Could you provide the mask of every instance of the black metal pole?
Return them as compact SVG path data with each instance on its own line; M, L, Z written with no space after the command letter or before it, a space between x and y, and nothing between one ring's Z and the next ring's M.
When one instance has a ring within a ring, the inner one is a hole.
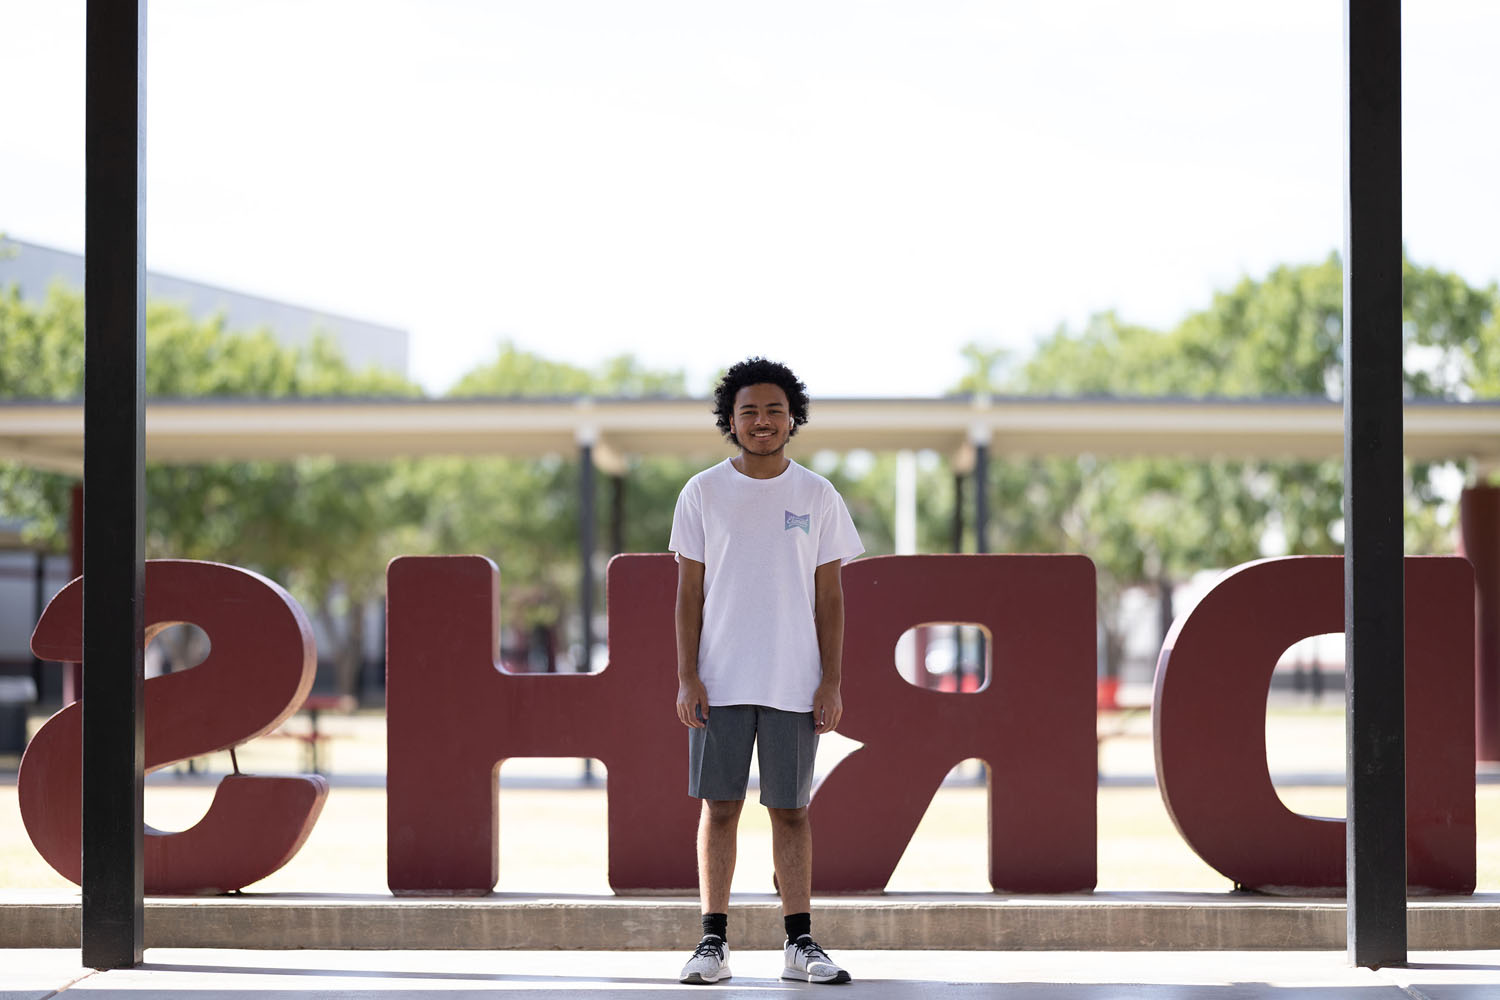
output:
M952 525L952 552L960 555L963 551L963 544L965 520L964 505L964 496L966 485L964 473L955 471L954 476L954 501ZM961 666L967 661L966 656L964 630L961 625L953 625L952 630L952 638L955 654L955 662Z
M587 672L593 640L592 627L594 581L593 576L593 558L596 545L595 506L595 474L591 442L585 441L580 444L579 488L580 492L580 576L581 658L575 666L576 672Z
M975 454L974 477L976 553L988 553L987 543L988 521L989 514L988 507L988 444L984 442L976 442L974 446Z
M988 495L989 479L988 466L989 446L987 441L975 441L975 466L973 471L975 491L975 553L988 553L988 535L989 513ZM972 629L975 646L974 661L982 673L987 660L987 639L984 631Z
M40 620L46 604L46 569L47 559L45 551L39 549L35 552L33 572L33 624ZM44 700L44 686L45 674L43 661L33 654L32 661L32 675L35 694L33 702L38 703Z
M580 598L581 631L580 635L581 657L574 670L581 673L591 671L591 655L594 642L592 624L594 589L593 559L596 546L596 523L595 474L592 443L588 439L580 443L580 539L581 561ZM584 758L582 778L586 782L593 780L592 759Z
M1373 967L1407 962L1406 867L1401 291L1401 29L1399 0L1344 0L1347 77L1346 226L1344 269L1345 440L1345 569L1347 841L1347 949L1352 965Z
M85 354L84 545L89 567L83 582L83 644L88 673L83 699L82 858L82 964L97 969L134 967L142 961L144 912L143 803L144 753L143 591L144 587L145 74L146 0L95 0L87 5L86 25Z
M965 476L959 472L954 473L954 501L952 527L952 552L956 554L963 552L963 538L965 521L964 504Z

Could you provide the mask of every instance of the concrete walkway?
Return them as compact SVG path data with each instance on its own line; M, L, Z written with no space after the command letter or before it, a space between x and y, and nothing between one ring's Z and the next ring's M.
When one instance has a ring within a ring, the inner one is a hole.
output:
M1437 1000L1482 1000L1500 996L1500 951L1412 953L1407 968L1351 969L1343 952L1004 952L835 951L834 956L856 979L848 986L829 987L779 981L781 958L779 951L733 952L734 979L712 987L681 986L674 979L687 953L546 951L520 952L147 950L145 964L137 969L97 972L79 968L77 950L0 950L0 1000L35 1000L62 995L96 1000L181 995L195 999L311 996L391 1000L421 996L555 997L574 994L631 998L696 995L744 998L832 991L833 996L934 999L1000 997L1010 1000L1103 1000L1121 997L1205 998L1212 1000L1298 997Z
M878 998L1006 997L1057 1000L1152 996L1217 1000L1305 996L1445 1000L1500 999L1500 895L1410 901L1410 966L1398 969L1353 969L1341 947L1344 914L1341 900L1247 898L1228 892L1100 892L1081 897L1019 898L980 893L890 894L819 901L820 938L856 979L846 988L781 982L775 900L752 892L735 894L735 979L715 987L686 987L674 981L689 948L677 946L696 924L697 903L689 898L613 897L602 884L568 895L443 900L391 898L378 871L368 882L382 891L330 894L320 876L294 891L202 898L149 898L144 967L96 974L78 966L78 890L0 889L0 1000L78 995L86 998L320 996L400 1000L420 996L714 996L784 995L809 990ZM1301 774L1303 783L1338 784L1342 759L1341 720L1294 715L1281 718L1267 753L1274 774ZM1102 784L1150 784L1149 718L1139 714L1101 747ZM357 717L339 748L339 783L380 785L383 720ZM578 788L576 761L535 761L502 770L502 784ZM560 825L558 836L585 835L588 829ZM1481 785L1496 781L1497 772L1481 773Z
M444 897L252 893L226 897L151 897L146 901L144 941L151 949L321 949L451 951L542 950L558 947L603 951L662 951L696 941L700 906L693 898L609 895ZM1270 897L1230 893L1095 893L1073 895L913 894L817 898L814 902L819 941L831 949L943 950L989 952L1039 949L1077 951L1338 951L1345 947L1346 914L1343 899ZM1408 946L1414 950L1500 950L1500 897L1481 894L1467 897L1420 897L1408 901ZM0 892L0 947L64 949L78 946L81 909L77 891ZM780 907L775 897L742 895L731 901L730 918L735 940L748 949L770 949L781 945Z

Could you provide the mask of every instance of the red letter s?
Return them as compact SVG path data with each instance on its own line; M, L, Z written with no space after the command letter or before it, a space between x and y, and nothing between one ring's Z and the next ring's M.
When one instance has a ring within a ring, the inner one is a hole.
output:
M311 686L316 666L315 644L304 611L285 591L270 580L240 568L207 562L155 560L146 563L146 640L170 625L189 622L203 628L213 643L209 658L193 669L148 680L146 684L146 770L154 770L188 758L236 746L276 728L300 706ZM278 870L301 848L321 812L329 786L320 776L266 777L235 774L221 780L208 812L198 824L177 834L146 829L145 891L155 894L223 892L241 888ZM53 868L76 884L81 881L81 704L74 701L48 720L33 738L23 758L18 780L20 811L32 843ZM82 578L73 580L49 603L32 637L33 651L45 660L82 660Z

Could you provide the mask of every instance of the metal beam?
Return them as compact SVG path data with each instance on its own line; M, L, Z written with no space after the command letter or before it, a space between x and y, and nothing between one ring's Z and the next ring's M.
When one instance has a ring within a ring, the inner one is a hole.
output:
M1400 0L1344 0L1347 104L1344 288L1345 420L1345 591L1347 775L1347 948L1352 965L1373 967L1407 962L1402 417L1402 321Z
M96 969L131 968L143 960L143 841L144 717L143 703L145 250L145 0L95 0L86 7L86 184L84 473L85 483L84 545L89 567L83 583L83 658L90 666L83 696L82 859L82 963Z
M147 412L147 455L152 462L185 463L221 460L284 460L305 455L376 461L396 456L450 455L573 456L580 430L593 429L595 468L610 475L626 471L625 457L674 455L716 460L725 453L721 441L701 433L704 400L595 400L591 412L568 400L294 400L152 400ZM798 432L794 450L798 457L821 451L929 449L949 457L952 471L968 473L974 460L969 435L977 426L992 443L991 455L1119 457L1153 455L1192 458L1324 460L1343 456L1343 405L1335 399L992 399L983 412L961 397L922 400L819 400L819 421ZM1405 452L1414 461L1469 459L1483 465L1500 466L1500 401L1410 400L1405 407ZM0 459L77 475L82 469L83 412L77 402L0 401Z

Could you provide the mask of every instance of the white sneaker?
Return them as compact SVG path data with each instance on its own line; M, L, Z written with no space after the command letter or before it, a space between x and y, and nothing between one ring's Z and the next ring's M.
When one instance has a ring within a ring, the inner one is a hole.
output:
M729 964L729 947L725 941L715 935L705 935L700 941L693 955L683 968L679 981L686 984L707 985L731 978L731 972Z
M785 945L785 967L780 978L815 983L839 984L851 982L851 977L845 970L836 965L818 945L807 935L802 935L795 941L788 941Z

